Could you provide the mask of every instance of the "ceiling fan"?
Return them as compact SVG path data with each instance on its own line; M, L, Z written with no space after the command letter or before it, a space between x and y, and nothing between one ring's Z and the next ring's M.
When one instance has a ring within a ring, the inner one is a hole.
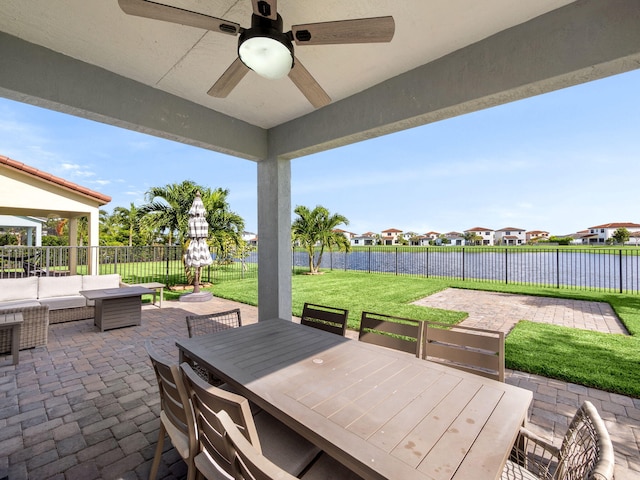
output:
M118 0L121 9L127 14L195 27L230 35L239 35L238 44L238 57L227 69L215 83L207 93L213 97L224 98L230 93L250 70L268 79L276 79L288 76L313 106L319 108L330 103L331 99L294 54L293 42L297 46L312 45L390 42L393 37L395 28L393 17L389 16L305 24L292 26L290 31L284 33L282 17L277 12L277 0L252 0L253 11L251 21L251 27L246 29L234 22L146 0Z

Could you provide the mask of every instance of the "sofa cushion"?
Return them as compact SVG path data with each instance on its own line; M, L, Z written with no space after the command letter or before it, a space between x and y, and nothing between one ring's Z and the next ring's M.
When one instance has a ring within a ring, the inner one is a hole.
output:
M91 290L112 288L116 288L120 287L120 274L109 274L107 275L87 275L82 277L82 290Z
M0 302L19 300L23 300L36 299L38 295L38 283L39 277L33 277L0 279Z
M12 309L16 308L31 307L36 307L42 305L38 301L34 299L35 300L19 300L4 302L0 302L0 312L1 314L3 309L11 308Z
M39 277L38 300L47 298L69 296L76 295L83 300L85 299L79 293L82 289L82 276L76 275L64 277Z
M72 295L70 296L62 296L46 298L39 300L40 304L49 306L49 310L57 310L71 308L84 307L88 304L84 296L78 295Z

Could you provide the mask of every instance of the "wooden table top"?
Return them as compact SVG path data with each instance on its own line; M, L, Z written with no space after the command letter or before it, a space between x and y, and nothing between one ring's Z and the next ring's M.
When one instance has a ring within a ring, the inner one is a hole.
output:
M78 292L90 300L117 298L121 298L139 296L146 294L154 294L154 291L147 288L136 286L132 286L128 287L124 287L89 290L85 290Z
M530 391L419 359L411 355L349 339L284 320L268 320L251 325L175 342L182 353L206 366L248 398L364 477L374 479L498 479L520 427L525 420L532 396Z

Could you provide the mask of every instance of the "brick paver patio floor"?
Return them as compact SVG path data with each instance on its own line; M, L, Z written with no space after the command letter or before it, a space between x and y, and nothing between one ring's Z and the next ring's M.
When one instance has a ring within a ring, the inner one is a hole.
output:
M47 347L20 351L20 365L10 365L10 357L0 357L0 479L7 477L11 480L80 479L147 479L157 439L159 420L159 398L154 374L144 348L144 342L150 339L156 348L177 359L175 339L187 336L185 315L241 307L244 324L257 321L257 308L215 298L205 303L164 302L162 310L152 306L143 307L143 325L99 333L90 320L51 325ZM516 372L508 372L508 382L534 391L534 400L531 410L531 424L533 428L556 441L565 430L569 418L584 399L590 399L604 416L613 440L616 453L616 479L640 478L639 444L640 440L640 400ZM184 479L186 467L168 441L165 448L159 479Z

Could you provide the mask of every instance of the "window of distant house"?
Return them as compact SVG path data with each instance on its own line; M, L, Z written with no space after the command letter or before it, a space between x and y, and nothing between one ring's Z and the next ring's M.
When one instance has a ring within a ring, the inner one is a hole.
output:
M360 241L356 239L355 241L354 239L354 244L358 244L359 242Z
M508 231L504 232L504 235L508 235L512 234Z
M606 231L603 229L601 229L601 233L604 233Z

